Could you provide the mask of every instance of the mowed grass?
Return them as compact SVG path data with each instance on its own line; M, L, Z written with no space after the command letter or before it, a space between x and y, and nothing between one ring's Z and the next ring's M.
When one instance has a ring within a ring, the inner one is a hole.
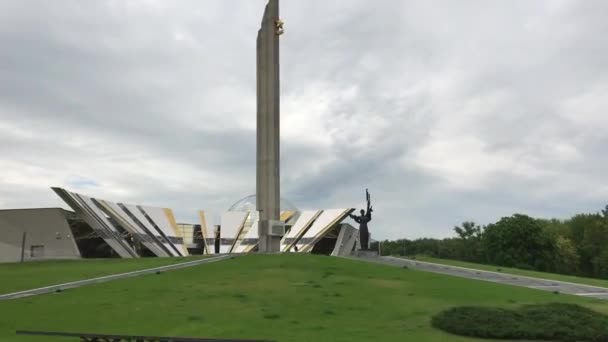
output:
M499 266L487 265L453 260L436 258L424 256L416 256L416 261L422 261L467 268L518 275L560 281L603 287L608 287L608 280L581 277L534 271L503 267Z
M576 303L604 313L608 312L608 302L430 273L333 257L297 254L282 255L251 255L159 274L154 274L68 290L58 293L0 302L0 341L22 341L43 342L49 339L13 335L17 329L199 337L269 339L279 341L478 341L445 333L431 326L431 316L450 307L467 305L516 308L522 305L557 302ZM65 341L54 337L52 341Z
M182 258L150 258L128 259L105 259L83 260L41 261L19 263L12 263L0 264L0 294L2 294L52 285L73 281L126 272L150 268L194 260L201 257L184 257Z

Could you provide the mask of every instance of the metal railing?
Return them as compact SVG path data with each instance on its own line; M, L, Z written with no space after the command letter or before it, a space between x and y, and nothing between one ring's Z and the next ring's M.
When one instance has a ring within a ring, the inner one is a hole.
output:
M56 332L21 330L17 330L16 335L32 335L54 337L76 337L85 342L274 342L267 340L233 339L203 338L181 337L144 336L140 335L121 335L107 334L85 333Z

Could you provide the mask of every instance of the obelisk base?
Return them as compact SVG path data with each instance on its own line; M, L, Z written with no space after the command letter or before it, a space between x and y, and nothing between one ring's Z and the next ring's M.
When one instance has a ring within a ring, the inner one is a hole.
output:
M280 253L280 243L281 239L284 234L284 223L280 221L272 220L262 220L258 222L259 239L259 243L258 248L259 252L266 253Z

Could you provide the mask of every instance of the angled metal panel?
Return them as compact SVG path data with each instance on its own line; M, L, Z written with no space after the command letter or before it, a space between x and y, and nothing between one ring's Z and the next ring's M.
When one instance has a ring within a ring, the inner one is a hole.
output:
M320 210L309 210L307 211L302 211L294 224L287 234L282 238L281 243L281 252L287 252L291 250L319 216L323 212Z
M183 244L183 237L179 237L177 231L177 226L174 230L164 208L144 206L138 205L140 212L148 219L149 223L155 227L170 243L179 256L187 255L187 251L183 252L186 248Z
M209 229L207 225L207 221L205 213L202 209L198 211L201 228L201 232L204 248L204 254L209 254L207 255L215 254L215 240L214 233ZM213 248L210 247L213 246Z
M184 238L183 234L178 227L176 219L172 209L168 208L162 208L166 219L172 234L174 237L178 238L177 243L174 244L178 249L181 248L180 252L181 251L184 256L188 256L189 252L184 242ZM178 241L181 240L181 243Z
M95 200L107 215L115 220L132 234L139 240L141 241L144 246L157 256L162 257L171 256L165 249L160 246L158 240L147 231L137 219L130 216L117 204L109 201L97 199Z
M119 206L127 213L131 215L139 221L145 228L156 240L169 255L174 256L180 256L176 249L164 235L157 227L150 223L149 219L141 212L138 206L129 204L119 203Z
M70 192L64 189L52 186L52 190L86 222L119 256L126 258L139 257L135 251L121 235L114 225L110 222L102 211L93 203L89 197Z
M243 227L241 231L238 235L237 240L232 249L232 253L248 253L255 249L259 243L259 233L258 228L259 216L259 212L255 211L249 211ZM294 211L281 211L280 221L287 222L297 213ZM253 228L256 231L252 231Z
M296 245L299 252L310 252L318 241L334 226L344 220L353 209L329 209L324 211L314 222L311 226L297 243Z
M243 242L245 238L250 232L250 230L254 224L259 218L259 212L255 211L247 211L247 215L244 223L242 228L238 234L235 242L232 249L232 252L236 253L237 250L240 250L240 246ZM255 241L255 245L252 247L255 247L259 241ZM252 242L251 240L247 243Z
M136 206L123 204L124 203L117 203L117 205L122 211L125 214L134 222L136 223L141 230L147 234L151 241L153 241L158 248L163 251L168 256L174 256L174 252L172 252L171 247L167 243L163 237L158 233L154 227L150 226L147 222L145 217L141 214Z
M82 204L91 211L92 215L105 227L109 230L110 234L120 245L125 251L133 257L138 257L136 252L130 245L122 235L121 233L108 218L104 212L99 208L95 204L90 197L80 194L73 193L76 197L80 199Z
M245 234L243 238L237 246L233 249L233 253L246 253L250 252L257 246L259 242L258 227L258 222L259 222L256 218L252 223L248 230Z
M280 216L280 220L284 222L288 222L296 213L296 211L282 211Z
M226 212L222 214L221 220L220 241L220 253L230 253L239 234L242 228L249 213L247 212Z

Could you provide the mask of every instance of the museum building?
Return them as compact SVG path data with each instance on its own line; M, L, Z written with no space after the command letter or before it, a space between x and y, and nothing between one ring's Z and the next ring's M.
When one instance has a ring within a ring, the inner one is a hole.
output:
M13 262L50 259L166 257L257 252L258 242L258 213L255 209L256 199L255 195L245 197L232 205L221 217L219 224L210 225L205 209L197 212L198 223L178 223L172 209L110 201L73 192L53 186L52 190L73 210L58 208L0 209L0 262ZM299 210L286 199L281 199L281 228L270 232L281 239L280 252L312 253L331 255L348 255L359 248L358 230L344 221L354 208L336 209Z

